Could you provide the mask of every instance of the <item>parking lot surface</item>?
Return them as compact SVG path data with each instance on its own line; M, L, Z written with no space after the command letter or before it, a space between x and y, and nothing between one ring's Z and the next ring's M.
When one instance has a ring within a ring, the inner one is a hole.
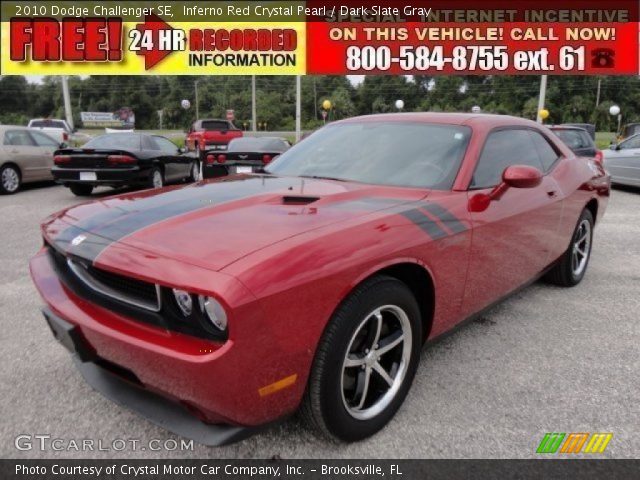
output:
M40 248L39 223L48 214L79 202L65 187L38 184L11 196L0 196L0 323L0 414L0 457L95 458L123 457L140 458L182 457L205 458L480 458L532 458L545 432L610 432L614 435L603 457L637 457L640 450L640 226L640 190L614 189L607 213L595 231L593 255L584 282L571 290L535 283L444 340L424 350L416 379L404 406L385 429L367 441L349 445L333 443L315 436L295 417L239 443L219 449L195 445L191 451L146 449L149 439L180 439L103 398L84 383L66 351L54 340L39 311L42 303L28 276L28 258ZM22 451L15 448L15 438L19 435L47 435L61 440L62 451L33 449ZM108 449L76 452L72 444L90 438ZM112 448L116 439L126 439L128 447L119 452ZM131 449L131 440L139 440L138 450Z

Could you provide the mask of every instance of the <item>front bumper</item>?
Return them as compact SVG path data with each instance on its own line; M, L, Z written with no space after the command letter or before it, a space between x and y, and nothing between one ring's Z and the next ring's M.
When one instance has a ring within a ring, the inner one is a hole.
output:
M213 425L204 423L188 412L174 403L137 385L136 377L128 377L108 363L98 357L82 336L78 328L55 315L48 309L44 309L43 313L56 339L72 353L76 366L87 383L104 396L118 404L134 411L151 422L174 433L208 446L221 446L241 440L256 432L258 428L254 428L226 425Z
M298 349L277 340L278 328L273 326L266 327L263 315L255 301L237 302L232 291L229 295L233 326L229 340L223 343L174 332L138 321L80 297L58 277L49 256L43 248L30 262L31 276L50 313L68 324L87 346L85 355L77 355L89 362L107 369L146 392L162 396L185 415L185 411L203 422L233 429L229 437L235 439L242 435L236 428L254 427L274 422L296 410L304 392L309 361L307 348ZM225 275L220 277L214 272L203 272L190 268L184 271L184 287L189 288L188 279L203 284L208 280L224 291L233 290L243 299L248 295L241 285ZM179 427L181 423L158 420L153 412L156 407L144 402L134 402L129 406L147 418L185 436L196 438ZM262 388L290 375L297 375L298 381L289 387L265 397L260 393ZM183 263L163 263L162 269L180 277ZM224 282L232 282L232 286L222 286ZM154 260L146 259L152 266ZM103 393L103 387L95 387ZM174 261L158 259L163 262Z

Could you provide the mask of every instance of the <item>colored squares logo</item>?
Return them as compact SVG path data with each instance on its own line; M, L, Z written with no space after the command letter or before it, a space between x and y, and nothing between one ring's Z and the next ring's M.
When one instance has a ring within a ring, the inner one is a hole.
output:
M535 453L544 454L553 454L557 453L566 454L572 454L585 453L600 454L604 452L613 436L613 433L558 433L554 432L552 433L546 433L538 447Z

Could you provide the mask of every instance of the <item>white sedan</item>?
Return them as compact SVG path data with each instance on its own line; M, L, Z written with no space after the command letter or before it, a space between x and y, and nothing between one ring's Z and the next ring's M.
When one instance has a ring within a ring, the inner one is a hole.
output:
M628 138L616 145L612 145L609 150L604 150L604 165L606 169L610 174L613 183L632 186L640 186L640 133Z

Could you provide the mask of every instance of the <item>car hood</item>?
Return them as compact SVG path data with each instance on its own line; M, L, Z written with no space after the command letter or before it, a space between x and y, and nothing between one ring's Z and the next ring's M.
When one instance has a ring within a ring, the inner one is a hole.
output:
M96 263L104 252L115 246L124 247L156 256L166 257L217 271L251 253L291 237L338 222L343 222L381 210L422 199L429 193L421 190L373 186L347 182L261 175L240 175L220 180L208 181L156 191L152 190L121 195L76 206L49 217L42 226L46 241L68 254Z

